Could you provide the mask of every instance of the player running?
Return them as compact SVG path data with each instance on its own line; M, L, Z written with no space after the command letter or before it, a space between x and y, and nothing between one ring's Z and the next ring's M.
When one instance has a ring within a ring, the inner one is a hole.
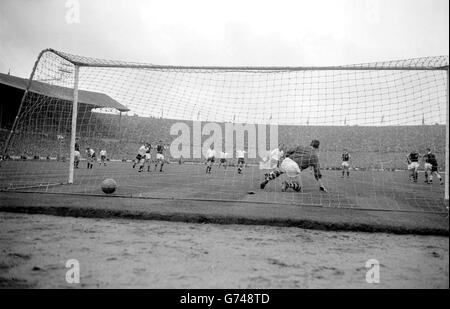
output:
M166 148L163 144L162 140L160 140L156 147L156 155L155 172L159 163L160 165L160 172L163 172L163 168L165 160L164 153L164 152Z
M409 173L409 180L414 182L417 183L418 176L419 160L420 156L418 152L414 150L407 156L408 167Z
M216 152L213 145L212 146L211 144L210 149L207 150L207 163L206 174L211 174L212 166L214 164L215 160Z
M87 162L87 169L92 169L94 164L93 164L96 160L96 154L94 150L92 148L88 147L86 148Z
M322 176L320 169L319 159L317 154L320 143L318 140L313 140L310 145L310 147L298 146L294 148L287 150L285 154L286 158L282 162L279 169L278 167L273 171L267 174L264 181L260 184L260 188L264 189L268 182L275 179L283 174L287 174L287 180L283 181L282 186L282 191L286 191L287 189L291 188L298 192L300 192L302 188L302 184L300 176L301 171L309 167L313 167L315 179L319 185L320 191L327 192L321 180Z
M433 180L433 173L439 179L440 183L440 185L444 185L442 178L439 173L438 170L438 163L435 154L432 153L430 148L426 148L427 153L423 156L425 171L425 178L426 178L425 182L428 184L432 184Z
M76 138L75 141L75 151L81 152L80 151L79 138Z
M219 169L223 164L225 171L227 168L227 159L228 153L221 151L219 154L220 161L219 162L219 167L218 165Z
M151 152L151 146L149 143L145 143L143 146L144 148L141 147L139 151L139 152L141 156L139 163L139 168L138 172L142 172L146 163L147 163L148 168L148 172L150 172L150 168Z
M81 156L79 142L79 138L77 138L75 139L74 154L74 166L77 170L78 168Z
M106 166L107 154L106 150L104 149L103 148L100 152L100 160L99 164L101 167L102 163L105 167Z
M350 161L351 157L348 152L348 151L344 149L344 151L341 157L342 161L342 165L341 163L342 169L342 174L341 178L343 178L345 177L345 173L347 174L347 178L351 177L350 176L350 170L349 172L350 165Z
M260 162L260 169L268 169L274 171L278 169L279 169L281 161L284 156L284 145L280 144L278 147L272 150L263 158L262 162ZM265 178L269 177L269 172L264 174Z
M79 150L75 150L74 153L74 166L77 170L79 168L79 164L81 155Z
M147 149L145 155L145 163L143 164L147 164L147 172L150 172L151 170L151 151L152 147L150 143L147 143Z
M242 150L236 150L237 160L237 164L238 174L242 174L242 170L245 164L245 153L247 153L246 151Z
M146 150L146 145L144 144L142 145L141 145L139 149L135 159L133 162L133 169L134 169L136 165L140 163L142 158L145 154Z

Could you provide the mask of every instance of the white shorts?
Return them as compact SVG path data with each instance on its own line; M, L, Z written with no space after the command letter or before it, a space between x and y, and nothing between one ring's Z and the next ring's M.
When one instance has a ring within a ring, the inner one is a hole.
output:
M74 151L74 157L79 159L80 157L80 152L78 151Z
M411 162L408 166L408 170L418 169L420 165L419 166L419 162Z
M348 161L343 161L341 165L342 165L343 168L348 168L350 165Z
M159 160L164 160L165 159L163 154L158 154L160 153L156 154L156 159Z
M428 163L424 163L424 166L425 170L432 170L432 164Z
M148 161L150 161L151 157L151 154L146 154L145 156L145 160Z
M285 158L281 164L280 169L289 177L295 177L300 175L301 171L297 163L291 159L289 158Z

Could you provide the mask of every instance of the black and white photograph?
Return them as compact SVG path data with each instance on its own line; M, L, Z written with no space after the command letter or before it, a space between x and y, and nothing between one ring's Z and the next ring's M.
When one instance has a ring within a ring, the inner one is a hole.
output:
M171 304L217 307L223 305L275 305L283 291L351 289L449 289L449 0L18 0L0 0L0 289L135 289L179 291L170 298Z

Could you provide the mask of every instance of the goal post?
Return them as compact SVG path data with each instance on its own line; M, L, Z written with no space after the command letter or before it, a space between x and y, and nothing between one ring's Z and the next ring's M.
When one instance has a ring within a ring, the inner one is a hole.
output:
M449 152L450 154L449 145L450 141L449 126L450 119L449 118L449 110L450 106L449 95L450 90L449 81L449 72L450 70L448 65L446 70L447 76L447 90L446 111L446 138L445 159L445 197L444 197L447 203L449 202L449 164L450 166L449 157Z
M382 207L402 210L411 209L425 211L442 210L443 201L448 201L449 161L449 81L449 57L442 56L341 66L256 67L252 66L188 66L147 64L108 60L69 54L51 49L40 52L27 84L13 127L4 142L3 153L11 158L6 164L13 177L0 179L0 187L16 187L55 182L73 184L64 188L57 188L58 192L95 193L101 180L110 176L117 178L126 195L170 197L175 195L164 187L165 181L187 186L184 197L189 196L188 192L206 199L242 200L241 191L254 191L266 172L260 169L269 151L281 144L290 147L309 144L314 139L320 140L320 159L326 185L331 189L326 198L313 190L315 182L305 171L305 194L280 194L280 180L275 180L270 188L250 198L257 201L308 203L340 207ZM163 184L157 183L156 177L140 179L130 166L143 143L158 144L161 140L167 148L165 155L167 162L186 162L188 166L166 166L172 173L159 178ZM444 186L430 185L409 183L406 155L415 150L422 154L429 146L438 158L440 172L445 170ZM238 174L216 174L217 180L211 182L202 178L204 173L202 166L210 143L219 152L227 153L230 165L238 164L237 151L244 151L249 172L239 179ZM112 163L110 169L85 169L86 154L81 150L82 162L78 171L74 163L75 138L80 138L81 149L94 148L98 158L100 151L106 151ZM341 155L345 148L350 154L358 185L341 181ZM191 183L178 183L183 177L176 178L177 173L190 175Z
M74 179L74 170L75 152L76 132L77 126L78 104L78 95L79 73L80 69L78 65L75 65L74 80L73 102L72 107L72 113L71 130L70 149L69 174L68 183L73 185Z
M36 70L40 61L42 56L47 52L50 51L47 49L40 52L33 66L30 76L27 81L23 96L21 98L17 113L15 117L11 128L4 144L2 155L2 157L4 157L8 155L8 147L10 146L10 142L16 128L23 108L24 102L27 97L31 84L36 72Z

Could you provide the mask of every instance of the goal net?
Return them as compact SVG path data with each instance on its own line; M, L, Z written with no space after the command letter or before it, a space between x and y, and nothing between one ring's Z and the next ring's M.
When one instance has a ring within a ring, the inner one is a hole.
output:
M17 114L13 127L2 133L3 155L0 180L2 190L25 190L77 194L104 194L101 189L103 180L111 178L117 182L117 190L111 195L143 198L209 200L266 204L287 204L386 210L444 212L448 192L448 56L330 67L196 67L144 64L105 60L73 55L49 49L39 55L22 97L8 99L16 106ZM311 140L321 141L318 153L323 185L329 192L321 192L311 168L305 168L301 173L301 192L282 190L282 183L292 181L284 175L272 180L261 190L260 184L277 165L270 157L270 151L280 146L284 151L299 146L309 148ZM414 151L419 153L418 176L411 178L407 156ZM438 162L426 174L423 162L428 147ZM215 162L206 162L212 144L214 149ZM343 159L344 152L349 154L348 169ZM135 159L139 153L143 159Z

